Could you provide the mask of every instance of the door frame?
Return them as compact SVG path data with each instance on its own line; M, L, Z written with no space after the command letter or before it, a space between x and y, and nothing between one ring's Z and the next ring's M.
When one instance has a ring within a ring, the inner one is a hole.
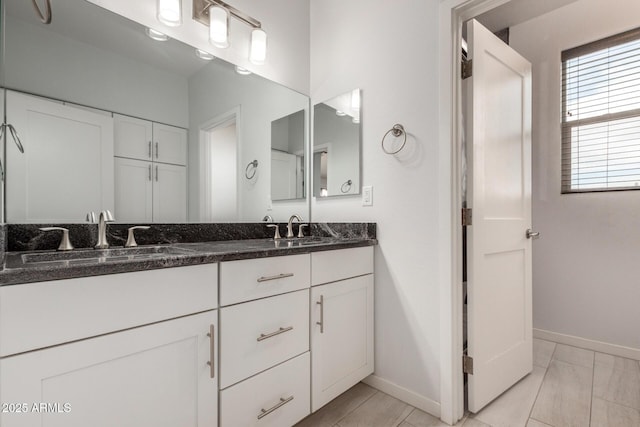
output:
M219 128L235 123L236 129L236 170L239 171L241 155L242 138L241 127L241 107L237 106L228 111L212 118L199 126L198 145L199 143L199 171L198 175L199 189L199 198L200 202L198 207L199 219L200 222L209 221L211 200L211 190L207 178L211 176L211 165L209 161L211 150L211 144L209 138L209 134ZM236 201L236 211L239 216L241 203L239 192Z
M462 299L462 271L461 180L462 112L463 107L461 97L462 87L460 55L463 23L483 13L509 2L510 0L441 0L439 8L439 103L440 107L439 132L440 149L439 154L440 174L440 187L439 214L443 221L438 238L444 253L449 253L449 262L440 263L440 401L440 417L443 422L453 425L464 416L464 376L462 370L463 340Z

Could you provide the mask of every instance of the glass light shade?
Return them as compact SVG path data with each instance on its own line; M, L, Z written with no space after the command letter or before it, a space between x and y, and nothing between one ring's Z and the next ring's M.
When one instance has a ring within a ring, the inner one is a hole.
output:
M229 39L228 35L229 25L229 11L223 7L215 5L211 5L208 10L209 16L209 37L210 43L219 48L225 48L229 47Z
M212 54L208 52L196 48L195 51L198 58L209 61L215 59L215 56Z
M238 66L236 66L235 69L238 74L243 75L248 75L252 74L251 71L248 70L242 67Z
M157 0L157 19L162 23L168 26L177 26L181 25L182 21L181 6L181 0Z
M251 40L249 60L253 63L257 65L262 65L265 63L267 46L267 36L265 31L261 29L257 28L252 31L251 36Z
M166 41L170 38L167 35L151 28L146 28L144 32L148 35L147 36L154 40L159 41Z
M340 110L336 110L336 115L341 117L346 115L346 113Z
M352 91L351 102L351 108L354 110L359 111L361 102L360 99L360 89L356 89Z

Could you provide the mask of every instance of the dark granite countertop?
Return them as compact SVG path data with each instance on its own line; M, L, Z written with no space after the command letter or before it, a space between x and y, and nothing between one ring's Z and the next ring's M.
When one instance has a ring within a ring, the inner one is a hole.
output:
M360 237L350 238L325 236L275 241L271 239L252 239L186 243L159 246L175 248L178 250L144 255L140 255L135 249L127 249L113 257L96 257L77 259L51 261L42 256L37 262L23 263L23 256L38 257L38 254L49 254L55 251L28 251L6 252L3 267L0 273L0 286L73 278L185 266L234 260L301 254L321 251L377 245L377 239ZM126 254L131 250L131 255Z

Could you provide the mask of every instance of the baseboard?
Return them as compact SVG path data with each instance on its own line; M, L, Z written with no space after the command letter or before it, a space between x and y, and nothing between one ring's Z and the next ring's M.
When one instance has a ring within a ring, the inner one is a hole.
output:
M366 384L406 403L432 415L435 417L440 418L440 404L434 401L382 378L375 375L371 375L361 381Z
M546 340L591 350L640 361L640 349L622 346L583 338L554 332L533 328L533 337Z

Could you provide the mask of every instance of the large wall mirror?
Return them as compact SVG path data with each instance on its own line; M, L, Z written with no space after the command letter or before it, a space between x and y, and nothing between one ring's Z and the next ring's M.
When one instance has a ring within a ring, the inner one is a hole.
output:
M344 196L360 194L361 160L361 92L358 88L314 106L313 155L313 197L320 198L334 196Z
M4 41L2 82L6 123L0 160L5 171L3 221L11 223L63 223L84 222L87 212L111 209L118 222L258 222L267 214L277 221L285 221L293 212L309 219L307 164L309 97L253 74L243 75L231 64L173 39L165 40L136 23L84 0L52 0L53 18L50 26L40 22L29 0L3 0L2 24ZM18 137L25 151L21 153L14 137Z

